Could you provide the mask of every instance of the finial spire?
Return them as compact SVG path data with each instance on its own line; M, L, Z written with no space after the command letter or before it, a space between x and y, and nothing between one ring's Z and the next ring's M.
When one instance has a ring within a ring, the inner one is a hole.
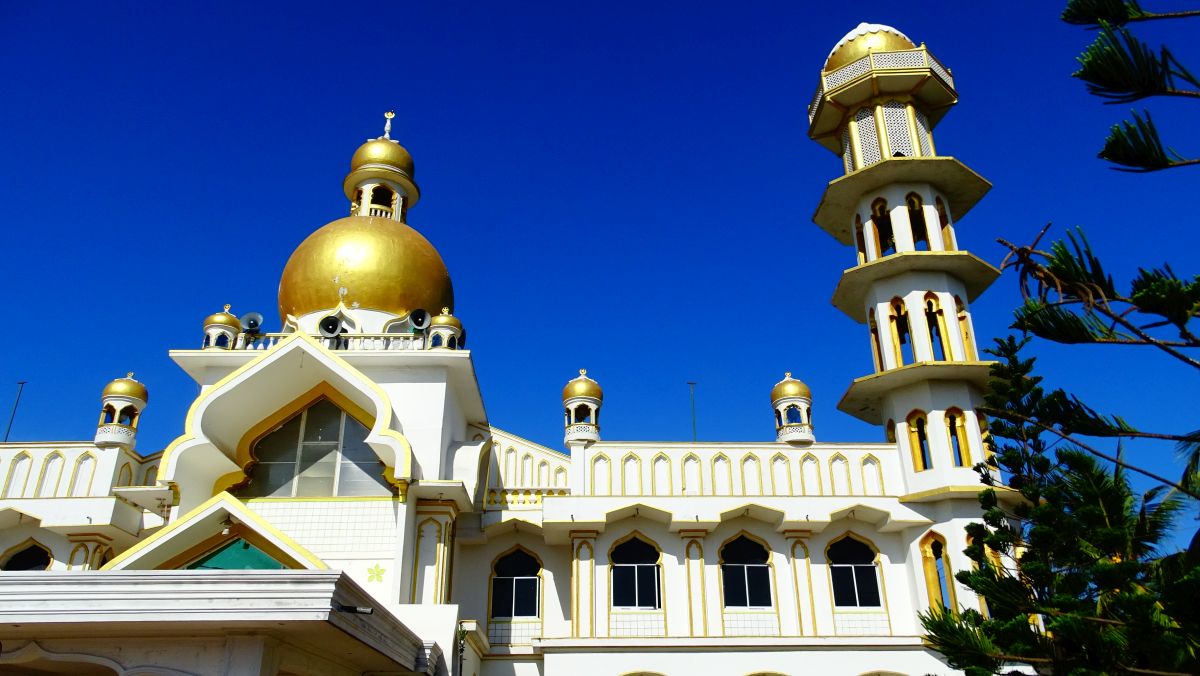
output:
M127 373L126 378L129 379L133 379L134 377L134 373L135 372L131 371Z
M788 371L790 372L785 372L785 379L788 379L792 377L792 372Z
M223 311L227 313L228 313L231 308L231 304L226 303L224 306Z
M395 112L390 110L384 113L385 121L384 131L383 138L390 140L391 122L395 116Z
M585 369L579 369L579 375L582 376L586 376L587 372L587 370Z

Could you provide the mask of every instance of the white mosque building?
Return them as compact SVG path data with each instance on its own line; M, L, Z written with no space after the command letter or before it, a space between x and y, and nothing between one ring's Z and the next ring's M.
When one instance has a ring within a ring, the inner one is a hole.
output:
M548 449L495 426L487 417L462 319L455 316L451 277L435 247L407 222L420 196L411 155L386 132L357 148L343 186L350 213L316 230L295 249L282 273L278 296L282 332L261 332L261 318L216 312L170 356L201 388L177 437L159 453L135 452L139 420L151 397L132 373L104 386L92 441L0 444L0 673L43 676L444 674L467 676L911 675L956 673L924 645L917 613L933 605L979 608L979 599L952 579L966 565L964 524L978 517L976 464L989 452L985 419L976 412L989 370L977 353L968 306L999 272L962 248L955 227L990 186L960 161L937 152L932 130L957 99L952 73L928 51L889 26L861 24L832 49L808 111L810 137L840 157L845 174L830 182L812 220L851 251L832 303L870 332L875 370L852 381L838 409L881 428L878 441L820 442L810 420L810 389L789 373L770 390L777 440L745 443L625 442L604 435L602 386L582 370L563 388L564 446Z

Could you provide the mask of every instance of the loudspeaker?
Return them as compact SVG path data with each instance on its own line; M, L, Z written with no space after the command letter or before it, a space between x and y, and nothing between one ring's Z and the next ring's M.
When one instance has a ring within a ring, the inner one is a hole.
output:
M336 316L331 315L322 319L319 324L319 330L322 336L329 338L334 338L341 334L342 330L342 321Z
M239 319L245 333L258 333L264 320L263 314L256 312L249 312Z
M428 327L430 320L430 316L428 312L422 309L413 309L410 314L410 321L413 328L422 330Z

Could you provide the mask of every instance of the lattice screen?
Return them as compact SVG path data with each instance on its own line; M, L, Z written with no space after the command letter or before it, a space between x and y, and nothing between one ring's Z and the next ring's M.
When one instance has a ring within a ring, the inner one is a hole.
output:
M885 52L872 55L873 63L873 67L877 69L888 69L921 68L925 67L924 51L919 50L910 50L912 51L892 52Z
M854 118L858 133L862 166L868 166L878 162L882 159L879 137L874 118L872 108L864 108L855 113Z
M842 143L842 156L845 172L849 173L854 170L854 163L850 137L850 132L848 126L842 133L841 139Z
M918 139L922 156L928 157L933 155L930 139L929 124L925 115L920 111L916 109L915 115Z
M870 61L869 57L864 57L835 71L826 76L825 81L827 87L830 91L866 73L870 70Z
M908 125L906 107L904 103L893 101L888 101L883 106L884 123L892 157L898 154L908 157L914 157L916 154Z

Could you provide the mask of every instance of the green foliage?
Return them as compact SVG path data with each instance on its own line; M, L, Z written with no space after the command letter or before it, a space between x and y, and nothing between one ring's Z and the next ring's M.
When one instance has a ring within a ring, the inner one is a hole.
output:
M1172 95L1177 92L1176 77L1195 87L1200 85L1164 45L1157 55L1147 44L1135 37L1125 28L1115 28L1102 22L1100 34L1078 59L1081 67L1072 75L1086 82L1089 93L1107 99L1109 103L1125 103L1156 95Z
M1103 22L1118 25L1123 24L1131 19L1145 14L1135 0L1069 0L1061 15L1061 19L1067 23L1079 25L1097 25Z
M1125 167L1117 170L1143 173L1196 163L1200 161L1187 159L1174 150L1164 147L1148 111L1144 111L1146 116L1144 119L1133 111L1134 122L1124 121L1113 126L1098 157Z

